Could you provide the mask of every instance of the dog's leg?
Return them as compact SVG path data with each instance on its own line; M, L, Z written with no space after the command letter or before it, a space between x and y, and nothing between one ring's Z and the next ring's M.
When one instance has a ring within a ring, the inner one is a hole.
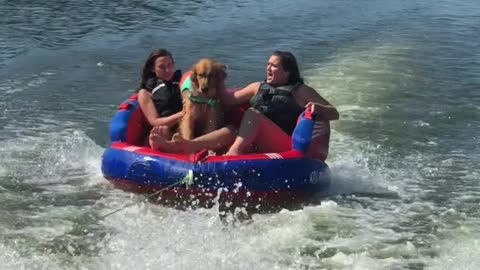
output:
M187 113L184 115L182 120L180 124L180 133L183 139L188 140L192 140L194 136L194 119L192 115L190 110L187 110Z
M206 116L205 119L207 122L205 126L205 134L209 133L218 129L218 114L216 109L214 108L209 108L206 113L207 114L207 118Z
M179 124L179 126L178 130L180 134L176 136L175 136L174 140L179 142L179 137L180 137L184 140L189 140L193 139L194 133L194 129L193 120L194 122L193 113L193 108L194 104L190 101L188 95L188 91L186 91L182 93L183 108L184 114Z

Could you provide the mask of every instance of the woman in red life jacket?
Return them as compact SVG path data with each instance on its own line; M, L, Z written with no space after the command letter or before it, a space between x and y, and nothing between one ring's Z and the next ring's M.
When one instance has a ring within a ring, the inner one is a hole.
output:
M180 70L175 70L173 56L167 49L157 49L150 54L143 67L142 78L138 94L138 102L147 122L153 127L152 132L166 139L170 139L176 126L182 118L182 101L179 89L179 82L182 75Z

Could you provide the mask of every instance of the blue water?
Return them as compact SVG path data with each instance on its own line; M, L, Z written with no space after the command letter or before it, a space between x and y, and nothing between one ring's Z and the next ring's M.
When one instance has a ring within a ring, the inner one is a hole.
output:
M472 0L377 1L373 0L317 1L173 1L59 1L0 0L0 117L0 269L478 269L480 262L476 252L480 247L480 168L480 135L480 2ZM332 141L328 162L334 176L333 184L322 204L309 206L300 210L253 216L249 222L225 224L218 218L218 208L181 211L143 202L143 197L113 189L100 173L101 154L109 142L108 125L118 104L137 89L143 62L151 50L158 47L170 48L178 66L186 71L200 57L214 57L228 65L228 86L239 87L265 78L266 60L274 49L290 50L298 57L305 80L340 110L341 119L332 123ZM134 205L105 219L100 216L129 203Z

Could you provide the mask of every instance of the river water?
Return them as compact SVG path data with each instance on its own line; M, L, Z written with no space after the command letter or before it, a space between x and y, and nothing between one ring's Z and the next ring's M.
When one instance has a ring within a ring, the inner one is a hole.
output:
M118 0L50 1L0 0L0 109L0 269L18 269L478 269L480 265L480 166L480 3L476 0L358 0L278 1L252 0L202 1ZM256 214L247 222L223 223L218 216L218 208L181 211L145 202L142 196L116 190L100 174L101 155L109 142L108 125L119 103L135 91L139 82L142 64L151 50L158 47L168 47L174 54L177 66L185 70L200 57L214 57L228 65L228 86L239 87L264 78L267 59L275 49L292 51L297 57L305 80L340 110L341 119L332 123L331 153L327 161L333 173L333 184L323 202L294 211L285 210L271 214ZM100 217L128 203L133 205L105 219Z

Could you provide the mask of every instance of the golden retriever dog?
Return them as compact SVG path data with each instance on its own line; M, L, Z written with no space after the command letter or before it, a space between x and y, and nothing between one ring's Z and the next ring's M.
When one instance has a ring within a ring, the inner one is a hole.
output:
M179 134L174 134L173 141L186 140L191 140L196 137L206 134L219 128L223 121L223 110L220 102L221 96L221 92L225 91L226 67L213 59L206 58L198 61L192 68L190 75L191 84L188 83L188 78L186 78L187 83L181 83L184 115L179 126Z

